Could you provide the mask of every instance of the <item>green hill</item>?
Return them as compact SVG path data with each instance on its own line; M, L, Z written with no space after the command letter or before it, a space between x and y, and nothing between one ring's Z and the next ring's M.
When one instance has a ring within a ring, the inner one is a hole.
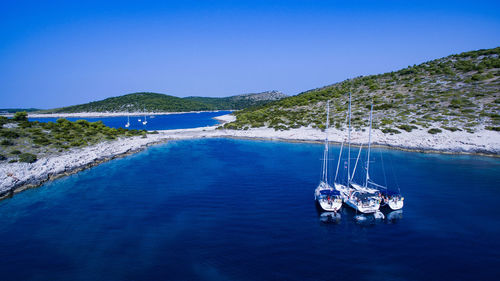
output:
M188 97L183 99L195 101L210 105L218 109L233 109L237 110L254 106L265 104L269 102L281 99L287 97L286 95L280 92L276 91L266 91L268 92L258 93L246 94L227 97L221 98L199 97Z
M0 114L6 113L10 113L23 112L30 112L39 111L42 109L30 108L7 108L3 109L0 109Z
M134 93L121 96L113 97L98 101L83 104L43 111L41 113L68 113L91 112L139 112L143 111L154 112L178 112L185 111L208 110L214 110L212 106L195 101L187 100L177 97L155 93Z
M40 111L38 113L68 113L91 112L139 112L143 111L152 112L184 112L193 111L216 110L241 109L251 106L265 104L265 103L285 97L285 95L275 91L255 94L249 94L220 98L198 97L191 97L183 98L157 93L134 93L79 105L72 106Z
M406 130L436 128L431 133L438 132L442 129L451 130L465 130L472 133L476 129L485 127L491 130L500 130L500 47L492 49L473 51L434 60L393 72L350 79L328 86L312 90L258 107L250 108L236 112L237 120L224 126L228 128L241 129L266 126L281 130L311 125L312 127L323 128L326 119L325 102L330 99L332 108L331 121L338 128L342 128L346 117L348 93L352 92L352 121L354 127L360 129L368 126L370 104L374 102L374 128L380 128L386 133L398 133L402 130Z

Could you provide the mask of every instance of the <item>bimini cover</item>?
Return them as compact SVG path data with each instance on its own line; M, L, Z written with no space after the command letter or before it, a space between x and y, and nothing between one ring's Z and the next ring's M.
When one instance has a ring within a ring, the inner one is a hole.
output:
M328 196L329 194L329 196L333 196L340 195L340 192L336 190L322 190L321 189L320 194Z

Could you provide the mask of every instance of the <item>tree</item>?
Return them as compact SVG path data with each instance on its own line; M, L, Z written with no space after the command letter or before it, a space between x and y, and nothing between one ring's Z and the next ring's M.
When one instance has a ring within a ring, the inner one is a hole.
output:
M23 111L24 112L16 112L14 115L13 120L16 121L28 121L28 116L27 112Z

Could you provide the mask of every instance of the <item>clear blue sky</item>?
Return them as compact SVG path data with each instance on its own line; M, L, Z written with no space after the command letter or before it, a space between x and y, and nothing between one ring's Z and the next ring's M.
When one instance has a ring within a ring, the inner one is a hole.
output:
M500 46L500 1L272 1L77 1L3 1L0 5L0 107L26 107L49 108L77 104L138 91L151 91L180 96L224 96L269 90L279 90L291 95L360 75L383 73L462 51Z

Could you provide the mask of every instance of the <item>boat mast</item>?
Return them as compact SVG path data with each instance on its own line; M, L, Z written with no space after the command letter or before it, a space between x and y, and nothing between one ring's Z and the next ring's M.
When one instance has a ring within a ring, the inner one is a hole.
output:
M369 169L370 157L371 143L371 139L372 121L373 103L371 104L370 119L369 137L368 149L367 156L366 174L365 185L366 188L369 178Z
M351 179L350 172L350 155L351 145L350 141L351 133L351 94L349 91L349 100L348 111L349 119L348 138L348 179L347 186L351 185L350 184Z
M341 148L340 149L338 161L335 175L334 182L335 184L336 180L338 173L341 159L343 147L344 145L345 139L344 139L341 144ZM346 118L344 122L345 124L347 121L348 116L346 114Z
M352 177L353 179L357 168L358 160L359 160L362 149L362 144L360 144L360 146L357 158L355 164L352 175Z
M327 101L327 116L325 132L326 134L325 141L325 145L323 159L323 171L322 179L326 184L328 181L328 136L328 132L327 130L329 126L329 101Z

